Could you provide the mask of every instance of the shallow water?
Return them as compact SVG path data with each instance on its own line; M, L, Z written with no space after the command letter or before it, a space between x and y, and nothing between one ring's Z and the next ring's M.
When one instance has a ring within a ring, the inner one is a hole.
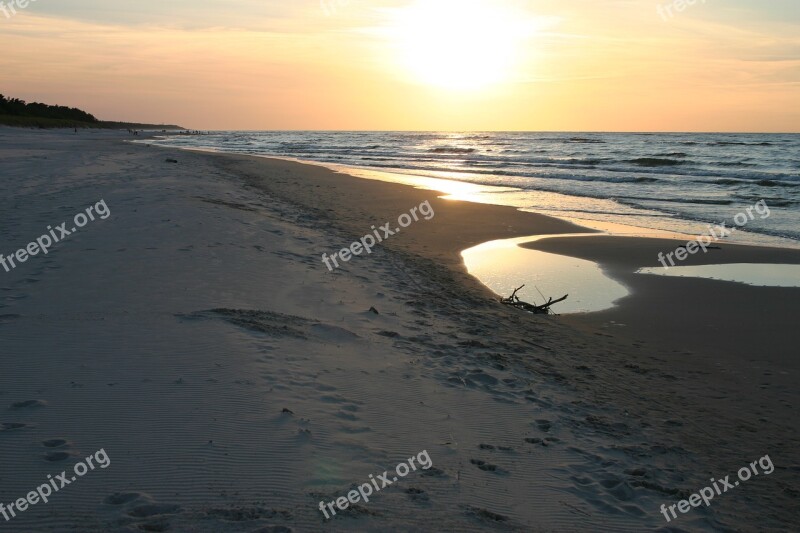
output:
M662 267L642 268L636 273L678 277L691 277L742 283L754 286L777 287L800 287L800 265L782 264L752 264L739 263L735 264L727 264L673 267L666 269Z
M525 288L516 294L524 301L541 305L550 297L556 299L568 294L568 299L552 307L556 314L595 312L613 307L614 302L628 295L629 291L621 284L607 276L595 262L520 247L517 245L546 238L587 235L583 234L571 234L507 239L487 242L462 252L462 256L469 272L499 296L507 297L518 287L525 284Z

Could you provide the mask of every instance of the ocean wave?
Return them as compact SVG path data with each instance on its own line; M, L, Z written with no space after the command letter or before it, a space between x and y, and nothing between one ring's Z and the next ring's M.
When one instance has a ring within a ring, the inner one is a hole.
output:
M740 194L735 195L736 198L746 203L754 203L760 201L764 201L769 207L774 208L790 207L800 205L800 201L783 198L770 197L759 194Z
M763 179L756 182L757 185L764 187L800 187L800 182L790 182L782 181L767 179Z
M646 158L640 158L629 160L627 162L643 167L657 167L676 166L684 164L686 162L674 159L662 158L644 157Z
M793 188L800 187L800 182L791 182L772 179L740 179L722 178L709 181L707 180L693 180L694 183L721 185L738 186L749 186L756 185L762 187L789 187Z
M716 162L713 164L724 167L743 168L751 168L759 166L752 163L748 163L741 161L729 161L725 162Z
M751 143L739 141L718 141L706 143L709 146L772 146L772 143L768 142L763 142Z
M607 142L602 140L598 139L579 137L572 137L568 139L567 138L566 142L571 143L598 144L604 144Z
M489 185L496 185L528 188L526 183L517 181L511 182L499 182L495 180L484 180L483 177L494 176L502 178L513 178L527 180L538 180L535 185L532 181L529 188L540 189L543 182L561 180L569 182L590 182L624 184L642 184L660 182L660 178L654 176L626 175L619 173L607 173L581 174L562 172L548 172L542 169L554 169L575 170L581 168L576 166L530 165L530 168L538 170L533 172L518 168L504 170L498 166L473 166L471 161L465 162L464 166L455 167L451 165L440 166L427 164L409 164L390 159L388 163L381 163L373 159L367 166L371 168L377 168L392 171L417 173L422 172L459 172L463 175L457 179ZM442 163L437 160L428 160L429 163ZM414 163L421 163L419 159Z
M475 148L454 147L450 146L443 146L439 147L436 147L428 150L429 153L446 154L467 154L476 152Z
M658 198L657 201L662 202L680 204L707 205L725 206L735 204L734 200L726 199L691 198ZM654 198L633 196L617 196L613 199L620 201L627 200L650 201L654 201Z
M607 158L591 158L587 159L575 158L570 159L554 159L553 162L571 165L588 165L593 166L600 165L610 160Z
M763 199L769 207L789 207L793 206L798 205L798 202L789 200L774 198L776 199Z
M751 182L747 180L733 179L724 178L718 179L710 181L711 184L722 185L729 185L738 186L745 185L751 183ZM709 181L705 180L692 180L696 183L709 183Z

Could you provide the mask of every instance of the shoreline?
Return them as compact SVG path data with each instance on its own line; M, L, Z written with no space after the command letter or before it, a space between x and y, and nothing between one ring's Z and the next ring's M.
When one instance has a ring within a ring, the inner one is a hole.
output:
M296 157L260 154L250 154L242 152L222 151L214 147L199 148L153 145L173 149L245 156L286 161L320 167L358 178L397 183L443 192L454 199L516 208L520 210L554 218L588 228L592 231L604 231L613 227L632 229L637 236L648 237L652 235L661 236L671 234L670 238L693 238L697 235L679 230L678 225L706 225L706 222L692 219L675 218L672 227L668 229L645 225L637 225L624 219L614 221L553 214L536 210L530 211L517 201L504 202L496 198L499 193L529 194L533 193L558 196L580 201L603 202L610 198L587 196L577 196L564 192L559 192L543 189L526 189L514 186L484 184L435 175L444 171L430 171L430 177L409 169L370 167L304 159ZM746 246L800 250L800 241L789 237L748 231L746 227L739 229L735 236L728 236L725 243ZM154 135L163 139L167 137Z
M597 229L588 228L560 218L524 211L514 207L457 200L441 200L470 206L467 213L446 221L448 231L470 235L427 243L418 230L407 242L387 242L388 246L407 252L420 254L447 267L466 285L493 301L499 300L496 294L467 271L461 256L463 250L494 240L523 237L539 237L538 242L518 246L595 262L610 277L627 287L630 294L605 311L564 315L559 318L577 328L604 331L612 324L614 328L629 327L634 331L627 337L646 338L684 353L703 352L718 355L729 353L743 357L763 341L756 335L744 344L739 341L736 316L749 304L758 300L764 307L754 318L755 330L769 331L771 346L783 346L772 360L780 361L792 353L792 346L800 345L800 337L792 326L792 317L800 313L800 300L791 296L800 293L800 288L756 287L737 283L698 278L675 278L633 273L640 267L658 267L657 252L672 250L682 237L671 239L606 235ZM272 162L284 172L294 164L300 168L317 169L311 180L324 179L325 186L333 186L339 175L345 180L377 184L363 197L380 197L396 187L413 199L409 205L442 193L409 185L354 176L331 169L327 166L265 156L204 152L216 156L244 160ZM721 244L722 249L690 256L680 266L735 263L800 264L800 250L727 243ZM674 294L695 294L698 300L687 314L682 311L682 303L674 301ZM484 209L486 214L468 228L453 230L453 225L474 217ZM686 329L692 333L678 346L673 345L671 332ZM369 230L366 222L361 229L352 225L347 228L355 237ZM721 313L715 306L720 293L725 295L727 304ZM712 337L705 336L704 329L690 326L703 323L717 333ZM658 302L658 319L652 320L651 300ZM392 204L402 192L392 192L386 204ZM561 234L594 233L590 236L557 237ZM800 369L793 365L792 376ZM726 333L725 324L731 324L731 329ZM380 201L374 207L383 208Z
M773 339L772 345L792 346L800 344L800 338L792 334L790 325L795 307L775 304L792 298L784 296L797 293L800 289L777 287L754 287L736 283L697 278L667 278L632 273L639 267L661 266L656 259L659 251L669 251L686 237L676 232L673 238L604 235L600 229L583 226L569 220L538 213L523 211L516 207L493 204L474 203L467 200L452 200L467 204L497 208L490 217L492 222L482 221L478 226L489 224L480 230L469 229L474 238L466 240L436 244L444 249L443 253L430 254L430 247L424 250L427 255L468 278L467 283L477 283L484 294L493 300L497 299L494 292L467 272L460 254L463 250L492 240L521 237L541 237L529 248L595 262L612 278L626 286L631 293L610 310L566 316L575 318L575 326L605 329L609 323L626 323L623 319L643 326L645 322L634 318L646 316L647 300L656 295L660 302L675 289L686 286L689 293L703 293L711 303L718 290L733 295L733 301L741 308L761 291L773 296L765 300L764 305L777 311L759 314L759 324L780 324L785 328L768 328L775 334L780 331L790 335L790 342L782 343ZM750 245L734 243L714 243L724 248L689 257L680 266L749 262L783 264L800 264L800 249ZM382 183L439 194L438 190L400 183L350 175L321 163L258 155L233 154L215 151L206 153L227 157L280 162L321 169L334 175L362 181ZM714 345L710 342L698 343L713 353L736 352L740 348L734 336L723 335L724 342ZM493 221L499 216L511 216L514 222L507 232ZM570 233L597 233L593 236L553 238L548 235ZM713 306L691 315L694 321L713 314ZM667 331L689 324L688 320L667 322ZM666 306L664 316L682 316L675 307ZM710 324L715 329L722 323L736 323L732 317L718 317L718 324ZM655 335L659 342L669 342L669 335ZM658 330L658 325L645 328L649 335ZM692 339L700 342L703 333L697 333ZM644 233L654 231L649 228L640 228ZM733 315L736 309L725 308ZM654 290L655 286L666 287L661 290ZM411 248L417 247L419 243L413 242ZM603 245L607 238L610 246ZM632 246L617 246L626 243ZM182 151L192 149L176 148Z
M537 243L520 243L520 247L538 250L595 262L611 278L623 283L632 293L624 301L634 296L635 288L641 287L644 283L631 281L648 275L628 276L639 268L662 266L659 262L638 253L629 246L619 255L614 250L619 247L612 243L646 244L639 249L647 249L654 259L661 252L667 252L675 249L675 244L693 240L696 236L678 232L589 220L569 219L541 213L528 211L509 205L479 202L454 197L454 201L512 209L519 213L543 217L535 226L535 231L527 234L520 234L516 230L510 234L471 244L458 253L474 246L501 239L532 237ZM675 266L689 266L740 263L800 264L800 248L746 244L719 240L712 243L724 250L711 250L699 255L692 255ZM376 177L368 177L364 174L384 174L404 176L404 174L294 158L224 152L214 149L204 149L160 147L192 152L284 162L323 169L333 173L355 179L381 182L430 191L450 201L451 195L444 190L424 181L450 181L445 179L408 175L408 183ZM596 244L604 241L594 241L595 237L610 239L608 248L602 252L598 246L589 247L591 251L580 251L590 240ZM634 236L616 234L615 229L621 227L634 230ZM715 280L696 278L688 278L703 284L708 281L712 284L721 283ZM491 188L495 187L455 181L477 188ZM595 233L573 242L577 237L568 234L584 234ZM351 168L365 172L361 175L347 173ZM447 264L451 264L453 259L440 257ZM490 294L495 295L493 291L479 282ZM773 287L752 287L756 289ZM780 290L786 287L775 287Z

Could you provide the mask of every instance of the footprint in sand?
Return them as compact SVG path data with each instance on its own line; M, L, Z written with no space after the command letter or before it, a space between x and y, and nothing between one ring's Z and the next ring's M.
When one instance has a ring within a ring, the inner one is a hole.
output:
M67 446L69 443L67 440L59 438L52 439L46 440L42 442L42 446L49 448L54 448Z
M137 506L131 509L127 515L137 518L148 518L161 515L178 513L181 509L179 505L169 504L163 504L154 503L150 504L146 504Z
M340 431L350 434L359 434L372 432L373 430L370 426L361 426L357 427L349 426L342 426Z
M353 332L344 328L327 324L313 324L310 329L314 334L324 340L336 343L337 342L348 342L360 338L360 336Z
M73 456L77 455L76 452L68 451L56 451L54 452L49 452L44 455L45 460L52 462L58 462L66 460Z
M321 402L328 403L353 403L353 402L338 394L334 395L324 395L319 398Z
M483 508L480 508L472 506L468 506L468 510L478 518L485 521L492 522L504 522L509 521L509 517L495 513Z
M446 473L442 470L436 467L432 467L423 471L420 475L423 477L448 477Z
M604 487L614 498L620 501L627 502L633 499L635 494L633 488L624 480L614 475L608 475L610 476L599 481L600 485Z
M560 439L553 437L547 437L543 439L539 438L525 438L525 442L532 444L538 444L545 447L551 446L555 443L560 442Z
M411 499L415 501L426 501L429 499L425 491L421 489L413 488L413 487L405 490L405 493L408 494Z
M491 464L484 461L475 459L471 459L470 462L475 465L480 469L484 471L500 473L505 473L505 471L500 468L496 465Z
M0 427L0 432L17 430L33 426L23 423L3 423Z
M19 409L28 408L43 407L47 405L47 402L43 400L27 400L25 401L17 402L11 405L11 409Z
M479 369L471 370L468 375L467 379L474 382L488 386L496 385L499 383L498 379L491 375Z
M124 505L138 499L145 498L145 494L136 492L125 493L121 493L117 492L110 495L106 497L103 501L105 504L114 505Z

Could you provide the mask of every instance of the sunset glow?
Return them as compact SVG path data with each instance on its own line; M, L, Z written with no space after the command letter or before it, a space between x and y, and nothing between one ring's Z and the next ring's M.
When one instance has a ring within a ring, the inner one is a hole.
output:
M400 64L410 72L415 80L423 83L455 91L474 90L504 82L509 82L518 58L525 30L509 10L479 1L460 2L455 0L420 1L397 12L395 22L390 32L396 39Z
M658 14L656 2L477 0L334 0L299 2L232 0L228 2L143 0L109 6L106 0L75 0L68 3L37 1L8 19L0 14L2 93L25 99L61 103L89 110L103 118L170 122L203 129L269 129L671 131L797 131L800 123L800 63L799 4L794 0L698 3L665 19Z

